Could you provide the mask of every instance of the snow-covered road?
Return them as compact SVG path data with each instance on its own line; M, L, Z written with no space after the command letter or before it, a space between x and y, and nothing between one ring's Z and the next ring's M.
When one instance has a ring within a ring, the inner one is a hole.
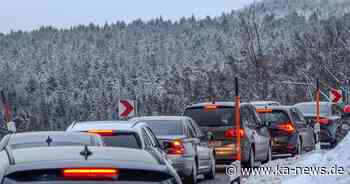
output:
M290 158L280 159L275 160L268 163L262 166L263 167L277 168L277 167L300 168L308 168L305 170L309 170L315 168L321 169L320 171L322 174L322 168L327 172L332 172L337 170L338 173L344 173L340 175L311 175L307 174L301 175L296 173L288 175L276 175L250 176L247 183L252 184L350 184L350 174L349 176L350 168L350 133L343 140L343 141L338 144L336 148L327 151L325 150L311 152L298 156ZM344 169L344 172L341 171Z

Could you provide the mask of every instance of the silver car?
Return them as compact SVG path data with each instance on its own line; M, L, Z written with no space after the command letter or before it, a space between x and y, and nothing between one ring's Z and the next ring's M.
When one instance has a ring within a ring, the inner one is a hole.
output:
M134 122L143 122L148 124L156 135L159 141L163 144L166 149L168 159L171 160L173 167L175 168L186 184L192 184L197 183L197 175L203 174L206 179L214 179L215 175L215 158L212 149L208 147L208 145L203 134L192 118L181 116L155 116L151 117L144 117L134 118L129 121Z

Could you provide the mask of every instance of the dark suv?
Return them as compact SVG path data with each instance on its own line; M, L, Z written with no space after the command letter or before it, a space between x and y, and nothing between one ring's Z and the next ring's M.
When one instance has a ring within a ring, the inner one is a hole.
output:
M214 103L200 103L192 105L186 108L183 115L190 117L195 120L205 134L209 145L213 148L217 164L231 164L236 158L236 130L234 127L234 121L235 103L231 102L216 102ZM242 153L241 157L243 165L249 167L255 167L257 162L269 161L271 158L271 141L267 126L263 125L252 104L248 103L242 103L240 107L241 117L241 129L239 130L241 137L241 147Z
M329 102L321 102L320 105L320 117L321 115L320 124L320 137L321 147L325 148L334 147L336 146L337 142L339 142L341 135L341 126L343 119L343 112L341 108L336 104ZM306 119L310 123L314 126L314 124L316 121L316 102L306 102L302 103L299 103L295 105L301 112Z
M291 156L295 155L300 154L304 151L309 151L313 150L315 145L314 134L311 124L306 121L299 110L295 107L289 106L273 106L275 107L261 108L257 108L257 113L258 111L260 117L264 122L268 122L270 134L272 138L272 150L273 156L281 157L287 156Z

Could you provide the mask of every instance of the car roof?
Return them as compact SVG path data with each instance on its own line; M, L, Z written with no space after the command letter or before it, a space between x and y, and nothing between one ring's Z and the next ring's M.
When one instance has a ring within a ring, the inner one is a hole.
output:
M103 130L109 129L107 130L131 131L132 132L136 131L135 130L134 127L136 124L135 122L125 121L82 121L80 122L76 122L73 127L69 130L88 131L92 129Z
M85 150L84 146L61 146L59 147L39 147L31 148L17 149L11 150L12 155L15 162L17 164L33 162L50 161L60 161L71 160L82 161L86 160L84 155L80 153ZM159 161L149 153L146 151L138 149L127 148L115 147L99 147L89 146L88 149L92 154L89 156L87 160L111 160L120 161L141 162L149 164L159 164ZM37 154L40 153L40 156Z
M193 104L185 108L201 107L205 107L204 106L213 104L221 106L234 107L235 107L235 102L223 101L221 102L214 102L216 103L210 102L204 102ZM241 106L250 105L252 104L250 103L240 103Z
M188 117L180 116L142 116L140 117L136 117L131 119L131 121L135 121L150 120L168 120L177 121L181 121L186 118Z
M279 110L290 110L292 108L296 108L293 106L268 106L266 109ZM259 109L264 109L266 108L262 107L260 108L256 108Z
M94 134L90 134L79 132L74 132L54 131L39 131L37 132L28 132L20 133L10 134L9 144L17 144L30 141L37 141L41 139L44 143L46 141L49 136L53 141L57 140L61 141L65 141L70 140L68 141L85 142L91 142L91 137L101 137L98 135Z
M260 105L267 104L267 105L272 103L281 104L279 102L275 101L252 101L251 104L256 105Z
M35 131L33 132L27 132L17 133L11 134L11 138L17 138L35 136L69 136L88 136L86 137L95 136L99 136L94 134L90 134L79 132L74 132L56 131Z
M317 103L314 101L310 101L312 102L303 102L295 104L294 106L298 106L309 105L314 105ZM321 104L319 105L330 105L335 104L331 102L327 102L323 101L319 103Z

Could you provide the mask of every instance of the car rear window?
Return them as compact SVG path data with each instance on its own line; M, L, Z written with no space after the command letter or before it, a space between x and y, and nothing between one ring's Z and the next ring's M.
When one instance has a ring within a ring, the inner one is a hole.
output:
M297 107L303 115L307 116L314 115L315 117L316 113L316 105L314 104L310 104L306 105L297 105ZM328 105L324 104L322 105L321 103L320 108L320 115L323 116L328 116L330 113L330 109Z
M184 135L184 128L182 122L178 120L147 120L143 121L142 119L142 122L144 122L148 124L154 133L154 134L158 136L167 135Z
M137 133L114 133L111 135L102 135L103 141L105 146L116 147L121 147L130 148L141 149L141 144L139 138L136 134Z
M280 110L274 110L270 112L259 112L259 114L260 118L264 121L270 122L271 124L271 125L280 123L289 122L290 120L289 116L288 116L287 112Z
M233 107L223 107L218 106L216 107L214 106L209 108L205 107L201 107L187 108L184 113L184 116L186 116L190 117L195 120L198 125L202 127L209 127L228 126L232 126L232 123L234 119L234 114L235 108Z

